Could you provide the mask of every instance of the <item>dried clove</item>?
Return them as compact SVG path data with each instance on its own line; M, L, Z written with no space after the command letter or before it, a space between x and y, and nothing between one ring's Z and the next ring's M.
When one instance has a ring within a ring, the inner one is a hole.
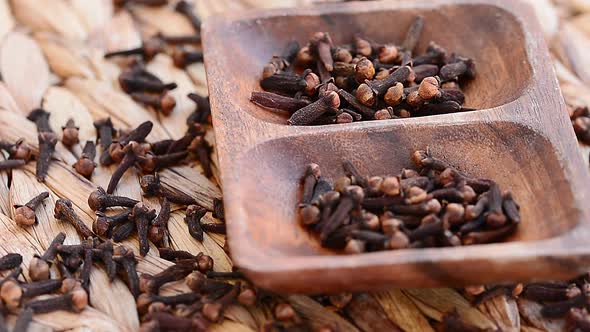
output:
M134 165L138 160L139 156L144 154L143 146L136 142L133 141L123 147L124 156L117 168L113 173L108 185L107 190L107 194L112 194L114 191L118 183L126 171Z
M32 157L32 152L30 148L24 143L24 139L19 139L13 144L4 141L0 141L0 149L6 151L9 155L9 159L12 160L16 159L17 160L23 160L27 163Z
M67 147L70 148L79 143L79 127L75 126L74 120L70 118L62 128L62 144Z
M29 302L26 304L26 308L32 310L36 314L47 313L62 310L66 310L75 312L79 312L86 308L88 304L88 294L84 289L81 288L75 289L70 293L49 298Z
M13 269L19 267L23 260L21 255L17 253L8 253L8 254L0 258L0 271Z
M36 256L32 258L29 264L29 277L34 281L44 280L49 279L50 273L51 261L54 260L57 254L57 247L64 243L66 237L65 233L61 232L54 238L44 253L40 256Z
M41 132L38 134L39 150L39 155L36 166L36 177L39 182L44 182L48 171L49 167L57 142L57 136L52 132Z
M206 209L197 205L189 205L186 210L186 215L185 220L187 223L189 232L192 237L201 242L203 241L203 229L200 221L203 216L207 213Z
M195 204L196 202L193 198L179 191L169 189L163 186L160 181L158 175L145 175L140 178L140 185L145 195L149 197L154 196L164 197L165 198L172 203L178 203L176 204L186 205Z
M134 92L130 94L132 99L146 106L149 106L161 112L166 116L170 115L175 107L176 106L176 102L173 96L169 93L159 94L161 95L154 94L150 94L142 92Z
M289 125L304 125L309 124L313 122L325 113L334 110L338 108L340 104L340 100L339 95L335 92L330 92L329 94L321 98L305 107L300 109L292 114L288 121Z
M156 77L146 76L145 70L140 71L131 69L133 70L122 71L119 77L119 84L123 90L127 93L140 92L163 93L169 90L173 90L177 87L177 83L168 83L166 84Z
M150 153L145 154L145 156L141 156L138 158L139 164L143 172L148 173L153 173L154 171L173 166L177 164L183 160L188 156L188 151L184 151L174 152L173 153L157 155Z
M144 256L148 253L149 249L148 234L149 226L150 222L155 214L155 210L150 210L148 206L141 202L139 202L133 207L132 212L129 216L130 220L134 221L136 225L139 239L140 247L140 255Z
M74 210L71 201L64 199L58 199L55 204L55 207L54 211L56 219L66 222L72 225L83 239L85 239L89 237L93 237L93 233L84 223L79 217Z
M38 195L34 197L28 202L24 205L14 205L15 211L14 217L15 221L19 226L23 227L30 226L38 222L35 214L35 210L45 199L49 197L49 192L43 192Z
M140 293L139 281L139 277L136 270L136 266L137 262L135 258L134 254L132 250L124 246L119 246L114 248L113 255L113 259L118 265L122 266L125 273L128 286L132 294L137 298Z
M184 279L187 276L194 270L193 264L182 263L178 263L167 268L159 273L154 275L146 274L142 274L139 281L140 290L144 293L153 294L157 294L160 287L167 283Z
M169 202L165 197L162 202L160 211L157 217L151 222L150 227L148 233L148 237L150 241L156 244L160 244L163 240L166 235L167 231L167 227L170 216L170 209L171 207Z
M138 201L127 197L108 194L102 187L97 187L97 189L90 194L88 198L88 204L90 208L94 211L103 211L110 207L134 207L138 202Z
M94 142L90 141L87 141L84 147L81 155L77 162L73 166L77 173L83 176L88 179L90 179L97 165L94 161L96 154L96 148Z
M120 56L140 55L145 61L149 61L153 59L157 54L163 52L165 45L163 39L156 37L145 40L140 47L125 50L121 50L105 53L104 58L110 58Z
M250 100L254 103L260 106L267 108L279 110L288 112L293 113L298 110L309 105L310 103L308 100L289 97L269 92L262 91L264 92L252 92Z
M110 118L106 118L94 122L94 125L98 133L98 137L101 149L100 165L107 166L113 163L110 155L108 152L113 140L114 132L114 128Z
M172 57L174 65L179 68L184 68L194 63L201 62L203 61L203 51L190 51L180 48L178 48L173 51Z

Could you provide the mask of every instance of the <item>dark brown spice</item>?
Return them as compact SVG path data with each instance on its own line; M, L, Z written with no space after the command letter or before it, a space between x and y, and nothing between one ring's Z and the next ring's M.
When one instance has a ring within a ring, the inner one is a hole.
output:
M61 231L52 241L45 252L40 256L36 256L32 258L29 264L29 277L34 281L49 279L50 275L50 271L51 261L54 260L57 254L57 247L62 244L65 240L66 235Z
M20 254L16 253L9 253L6 255L1 257L0 260L0 270L8 270L13 269L19 267L23 260L22 256Z
M141 291L145 293L152 294L157 294L161 286L167 283L184 279L187 276L194 270L193 264L189 263L178 263L167 268L159 273L154 275L146 274L145 273L141 275L139 283Z
M134 221L136 225L139 239L140 247L140 255L145 256L149 250L148 233L150 221L154 218L155 214L155 210L150 210L148 206L141 202L138 202L133 208L132 212L130 216L130 220Z
M157 175L145 175L140 178L140 185L145 195L149 197L153 196L157 196L165 198L172 203L175 203L185 205L195 204L196 202L193 198L179 191L177 191L163 187Z
M170 216L170 211L171 207L169 202L165 197L162 202L160 211L158 215L151 223L148 234L148 237L150 241L156 244L161 244L165 236L166 236L168 223Z
M87 141L84 147L81 155L77 162L73 166L77 173L83 176L88 179L90 179L97 165L94 161L96 154L96 148L94 142L90 141Z
M138 160L138 158L144 154L144 150L143 146L136 142L132 141L123 148L124 156L117 168L113 173L109 182L107 189L107 194L112 194L121 178L128 169L135 165Z
M145 40L140 47L124 50L122 50L105 53L104 58L110 58L120 56L124 56L137 55L141 56L145 61L149 61L153 59L157 54L162 52L165 48L164 39L157 37L156 37Z
M31 301L26 304L26 308L32 310L36 314L47 313L62 310L66 310L76 312L82 311L88 305L88 296L85 290L80 288L71 292L72 293L57 296L46 299Z
M203 62L203 51L189 51L185 49L181 48L176 48L172 55L173 62L176 67L180 68L184 68L194 63Z
M39 182L44 182L48 171L49 167L57 142L57 136L52 132L41 132L38 134L39 150L39 156L37 160L36 169L36 177Z
M250 100L254 103L262 107L284 111L292 113L300 109L309 105L309 101L304 99L299 99L285 96L269 92L263 92L252 92Z
M61 140L63 145L70 148L79 143L79 127L75 126L74 120L70 118L62 128L62 140Z
M138 202L138 201L127 197L108 194L102 187L97 187L97 189L90 194L88 198L88 204L90 208L94 211L103 211L110 207L134 207Z
M24 205L14 205L15 211L14 219L17 224L22 227L30 226L38 222L35 213L36 208L47 198L49 197L49 192L43 192L38 195L34 197L28 202Z
M122 267L125 273L128 286L132 294L137 298L140 293L139 281L139 277L136 270L136 266L137 262L135 258L134 254L132 250L124 246L119 246L114 249L113 255L114 253L113 259L116 263Z
M93 233L84 223L79 217L73 209L71 201L64 199L58 199L55 204L55 208L54 210L56 219L66 222L72 225L76 230L80 236L84 239L91 237L93 237Z
M104 118L94 122L94 125L97 130L98 134L98 138L101 148L100 165L107 166L113 163L110 155L108 152L113 140L114 132L114 128L110 118Z
M188 156L188 151L180 151L167 154L157 155L150 153L145 154L145 156L138 157L139 164L143 172L148 173L152 173L158 170L173 166L178 164Z
M207 210L204 208L197 205L191 205L187 207L185 220L187 223L189 232L193 238L199 241L203 242L203 231L200 220L206 214Z
M134 92L130 94L132 99L144 105L145 106L149 106L161 112L166 116L170 115L175 107L176 106L176 102L174 98L170 93L156 94L150 94L142 92Z

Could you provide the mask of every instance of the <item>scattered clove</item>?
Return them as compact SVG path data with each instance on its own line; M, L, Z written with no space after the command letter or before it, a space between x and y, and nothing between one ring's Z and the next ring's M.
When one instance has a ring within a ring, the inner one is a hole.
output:
M93 237L93 233L84 223L79 217L74 210L71 201L64 199L60 199L56 201L54 210L56 219L66 222L72 225L76 230L80 236L84 239L91 237Z
M73 166L77 173L83 176L88 179L90 179L97 165L94 161L96 154L96 148L94 142L90 141L87 141L83 149L81 156Z
M172 203L180 204L185 205L195 204L196 202L193 198L187 195L182 192L167 188L162 185L157 175L145 175L140 178L140 185L145 196L149 197L153 196L157 196L165 198Z
M192 237L201 242L203 241L203 229L200 221L203 216L207 213L206 209L197 205L189 205L186 210L186 215L185 220L187 223L189 232Z
M74 120L73 119L69 119L66 123L64 127L62 127L62 144L67 147L70 148L79 143L79 127L75 126Z
M45 199L49 197L49 192L44 192L34 197L28 202L24 205L14 205L15 211L14 219L19 226L23 227L30 226L37 223L37 219L35 215L35 210Z

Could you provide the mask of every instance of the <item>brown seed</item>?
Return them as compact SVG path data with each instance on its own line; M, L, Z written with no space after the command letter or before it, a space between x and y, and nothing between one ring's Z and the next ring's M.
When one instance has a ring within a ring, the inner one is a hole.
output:
M381 191L385 194L391 196L396 196L400 194L400 182L398 178L397 177L387 176L389 177L385 177L382 183L381 187Z
M71 201L64 199L58 199L55 204L54 214L56 219L66 222L72 225L83 239L85 239L89 237L93 237L93 232L87 227L74 210Z
M410 241L410 240L406 234L400 231L396 231L390 236L388 241L387 242L387 248L392 250L401 249L409 247Z
M317 119L322 115L327 112L331 110L337 109L340 105L340 100L339 95L335 92L331 92L327 95L322 97L315 102L310 104L305 107L300 109L291 115L288 121L289 125L306 125L311 123Z
M301 210L301 220L302 224L307 226L315 224L319 222L320 218L320 211L318 207L314 205L305 205Z
M424 104L424 100L419 96L419 92L417 91L413 91L408 94L406 98L406 102L411 106L415 108L417 108L423 105Z
M386 64L395 63L398 58L398 50L396 46L394 45L388 45L390 44L380 47L378 53L378 58L379 62Z
M314 59L313 55L312 55L310 50L309 45L306 45L301 48L297 53L296 58L297 63L298 63L302 66L307 67L311 65L313 63Z
M257 297L256 291L253 288L249 287L243 287L239 294L237 299L239 303L245 306L252 306L256 305Z
M83 149L81 156L73 166L77 173L83 176L89 180L97 164L94 161L96 154L96 149L95 145L93 141L87 141Z
M359 254L365 252L365 242L360 240L355 239L351 239L346 242L346 245L344 249L344 252L348 254Z
M44 192L34 197L28 202L24 205L14 205L15 211L15 215L14 217L17 224L22 227L30 226L36 223L37 221L35 214L35 210L45 199L49 197L49 192Z
M64 242L66 237L65 233L61 232L55 237L43 255L39 257L37 256L32 258L29 264L29 277L34 281L49 279L50 275L50 262L56 257L57 253L57 247Z
M427 77L422 80L419 87L418 92L419 97L425 100L429 100L433 98L438 97L442 94L439 88L439 83L436 77Z
M341 47L338 47L334 50L333 55L334 61L338 62L349 63L351 62L353 58L349 50Z
M393 86L388 89L384 96L384 100L387 104L391 106L395 106L401 103L403 99L404 95L404 88L403 84L398 82Z
M287 303L281 303L276 306L274 310L274 314L277 319L281 321L290 321L295 319L297 314L291 305Z
M90 208L94 211L103 211L110 207L132 207L136 205L138 201L127 197L108 194L102 187L97 187L97 189L90 194L88 198L88 204Z
M392 117L390 111L387 109L382 109L378 111L376 111L374 116L375 120L384 120L391 119Z
M344 112L340 114L339 114L336 119L336 123L339 124L348 123L352 123L354 120L352 115L348 113Z
M375 69L372 62L366 58L362 58L356 65L355 74L355 78L357 82L362 83L366 81L367 80L372 80L375 75Z
M356 52L361 55L366 57L371 55L372 51L371 43L365 39L357 35L354 38L354 44Z
M62 143L67 147L71 147L79 143L79 127L75 126L74 120L73 119L69 119L64 127L62 127Z

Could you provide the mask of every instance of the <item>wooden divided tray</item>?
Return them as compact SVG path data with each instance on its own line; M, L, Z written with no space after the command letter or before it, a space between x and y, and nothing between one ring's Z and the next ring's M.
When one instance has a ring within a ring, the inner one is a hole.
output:
M327 292L376 289L388 286L405 287L451 286L572 277L587 270L590 260L590 212L588 178L553 70L540 27L530 9L517 1L475 0L431 0L427 1L392 1L328 5L314 8L240 13L208 20L203 29L206 66L228 227L229 244L234 262L259 286L281 292ZM517 232L504 243L448 248L414 249L347 255L321 248L318 239L299 224L297 208L300 192L300 182L306 163L320 163L324 176L333 179L342 175L341 162L350 159L365 175L391 174L411 165L410 152L427 147L434 154L470 175L494 179L504 188L512 190L521 207L523 221ZM400 41L416 14L424 15L426 24L419 48L423 50L431 39L446 48L475 59L478 71L477 78L466 87L466 106L479 111L424 117L309 127L287 126L287 118L254 105L248 100L252 91L260 91L259 81L263 65L291 39L304 43L316 31L328 31L336 44L348 42L357 31L378 42Z

